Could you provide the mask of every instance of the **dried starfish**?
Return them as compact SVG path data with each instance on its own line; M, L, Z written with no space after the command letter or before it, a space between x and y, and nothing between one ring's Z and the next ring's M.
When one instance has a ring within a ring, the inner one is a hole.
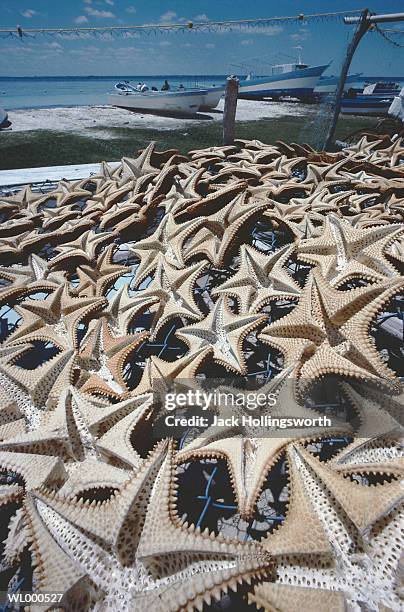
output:
M243 245L240 250L240 264L238 272L228 280L212 291L212 295L230 295L236 297L240 306L240 313L257 312L270 301L282 298L291 299L300 297L300 288L283 267L293 251L293 247L285 246L268 256L247 245Z
M238 372L245 372L245 362L242 349L243 338L267 318L263 315L251 314L234 315L228 307L226 298L220 297L216 303L212 311L203 321L184 327L177 331L176 335L187 343L191 351L196 351L203 348L208 348L213 354L214 359L228 369Z

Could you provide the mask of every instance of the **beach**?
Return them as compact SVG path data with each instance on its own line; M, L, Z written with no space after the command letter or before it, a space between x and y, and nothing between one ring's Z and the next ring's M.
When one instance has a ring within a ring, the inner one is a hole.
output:
M167 116L133 111L106 105L24 109L12 110L8 112L9 118L12 123L11 131L16 132L45 129L59 131L85 133L96 138L103 138L110 128L148 128L164 130L178 129L203 124L207 122L217 122L222 120L224 100L220 100L218 107L212 111L200 112L190 118ZM289 102L274 102L243 100L238 100L236 121L256 121L262 119L274 119L291 115L300 117L315 114L317 107ZM112 129L110 137L115 137ZM97 131L102 127L102 132Z

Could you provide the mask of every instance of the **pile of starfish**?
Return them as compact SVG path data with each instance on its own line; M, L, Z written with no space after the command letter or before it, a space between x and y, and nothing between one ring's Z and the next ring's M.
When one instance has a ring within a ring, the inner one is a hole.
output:
M402 610L402 449L403 384L389 357L389 346L380 346L371 332L377 319L403 291L404 239L404 141L367 136L339 153L319 153L305 145L238 140L231 146L211 147L181 155L175 150L158 152L152 142L134 158L124 158L114 170L103 162L98 174L77 182L62 181L47 194L27 187L0 199L0 502L4 526L0 569L10 592L25 590L63 594L59 607L70 610L209 610L218 599L222 609L231 609L232 598L242 592L244 608L286 612L322 610ZM333 378L349 409L349 419L335 418L331 427L293 427L268 437L252 426L210 428L180 442L169 437L153 441L150 431L162 408L156 405L156 389L168 389L177 381L190 386L213 373L227 373L246 394L245 381L256 377L249 358L259 346L280 356L279 372L268 371L259 389L277 396L276 406L261 409L266 416L318 416L321 410L306 403L312 388ZM288 480L284 521L257 540L232 538L216 530L202 529L178 514L179 470L192 462L225 460L239 515L246 520L252 516L264 484L281 456L285 459ZM325 460L314 452L317 443L341 435L347 443ZM169 342L183 348L173 356L156 349ZM131 367L139 376L127 377Z

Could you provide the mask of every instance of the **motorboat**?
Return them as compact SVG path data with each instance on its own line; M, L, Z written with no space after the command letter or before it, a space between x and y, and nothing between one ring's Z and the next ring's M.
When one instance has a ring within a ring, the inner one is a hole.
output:
M357 93L354 91L350 91L343 97L341 107L341 112L345 114L383 116L386 116L391 105L395 97L399 95L400 91L400 85L394 82L377 82L366 85L361 93Z
M200 109L215 108L224 92L224 87L198 88L187 89L183 88L173 89L166 91L160 91L148 88L143 91L129 84L129 82L126 81L115 84L115 92L108 95L109 104L123 108L147 111L169 113L194 114Z
M270 67L270 74L267 76L256 78L250 72L245 79L239 81L239 97L246 99L260 99L267 98L278 99L282 97L292 97L304 100L311 99L315 88L321 75L328 68L329 64L309 67L308 65L300 62L274 65Z

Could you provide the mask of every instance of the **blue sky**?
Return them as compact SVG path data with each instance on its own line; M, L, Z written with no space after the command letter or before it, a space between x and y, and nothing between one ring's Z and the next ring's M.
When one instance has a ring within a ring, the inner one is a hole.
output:
M0 76L47 75L180 74L224 74L232 71L231 64L258 57L276 61L279 52L292 56L298 52L293 48L299 45L303 47L303 60L311 64L326 63L333 60L331 72L338 72L351 29L336 21L327 21L246 29L242 31L222 33L189 33L137 35L130 38L69 40L59 37L42 37L21 41L13 39L0 40ZM361 8L361 1L333 0L185 0L0 0L1 27L33 27L133 25L151 23L177 23L183 21L232 20L318 12L351 10ZM404 74L404 49L398 49L384 42L378 34L368 34L361 44L351 69L370 75L391 75ZM374 0L368 7L375 12L397 12L403 10L403 0ZM404 43L404 36L398 37Z

